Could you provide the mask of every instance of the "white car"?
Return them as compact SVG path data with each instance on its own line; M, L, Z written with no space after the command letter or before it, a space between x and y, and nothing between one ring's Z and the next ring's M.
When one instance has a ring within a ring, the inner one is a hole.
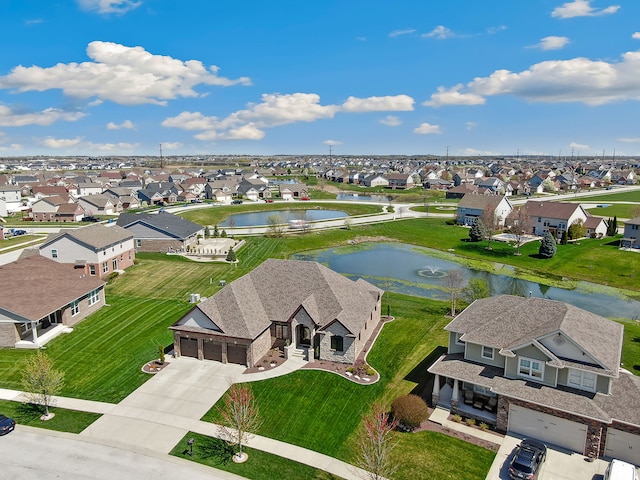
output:
M635 466L629 463L614 459L608 466L605 472L604 476L604 480L638 480L637 470Z

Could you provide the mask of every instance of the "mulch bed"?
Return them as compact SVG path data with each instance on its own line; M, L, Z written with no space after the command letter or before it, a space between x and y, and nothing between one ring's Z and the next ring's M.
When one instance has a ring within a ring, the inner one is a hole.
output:
M142 371L149 374L154 374L160 371L166 367L170 363L165 361L165 362L161 364L158 360L154 360L145 364L142 368Z
M484 448L493 451L498 451L499 445L482 439L475 436L465 434L465 433L450 429L434 422L428 420L421 423L420 427L414 431L416 432L423 431L432 431L444 434ZM431 408L430 413L431 415Z
M278 349L276 348L269 351L265 356L258 360L253 367L247 369L242 373L255 373L266 370L270 369L275 368L285 362L284 354Z

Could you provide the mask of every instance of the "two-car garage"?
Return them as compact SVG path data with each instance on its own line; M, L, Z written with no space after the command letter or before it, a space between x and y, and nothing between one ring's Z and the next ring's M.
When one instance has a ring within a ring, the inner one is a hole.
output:
M587 425L547 414L512 404L509 409L509 417L508 432L534 438L550 444L569 449L577 452L584 453L585 449L587 433Z

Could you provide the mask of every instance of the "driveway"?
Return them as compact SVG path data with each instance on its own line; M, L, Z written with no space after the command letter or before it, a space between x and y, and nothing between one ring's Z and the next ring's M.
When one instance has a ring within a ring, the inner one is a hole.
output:
M104 415L82 432L81 436L107 443L114 443L121 446L141 447L151 449L159 453L168 453L178 442L221 397L233 382L239 379L246 367L239 365L199 360L187 357L169 358L170 364L123 400L110 412Z
M547 459L541 468L539 476L540 480L602 480L606 468L609 462L599 459L590 462L586 461L583 455L553 448L548 448ZM508 467L514 449L522 439L507 435L504 440L497 454L486 478L488 480L509 480Z

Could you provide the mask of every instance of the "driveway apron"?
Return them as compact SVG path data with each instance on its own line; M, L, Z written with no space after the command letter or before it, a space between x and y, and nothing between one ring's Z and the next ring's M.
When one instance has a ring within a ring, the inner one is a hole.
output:
M109 443L139 448L148 448L160 453L168 453L178 442L221 397L232 383L239 381L245 366L206 361L183 357L169 359L170 364L123 400L108 413L104 415L81 433L82 436Z

